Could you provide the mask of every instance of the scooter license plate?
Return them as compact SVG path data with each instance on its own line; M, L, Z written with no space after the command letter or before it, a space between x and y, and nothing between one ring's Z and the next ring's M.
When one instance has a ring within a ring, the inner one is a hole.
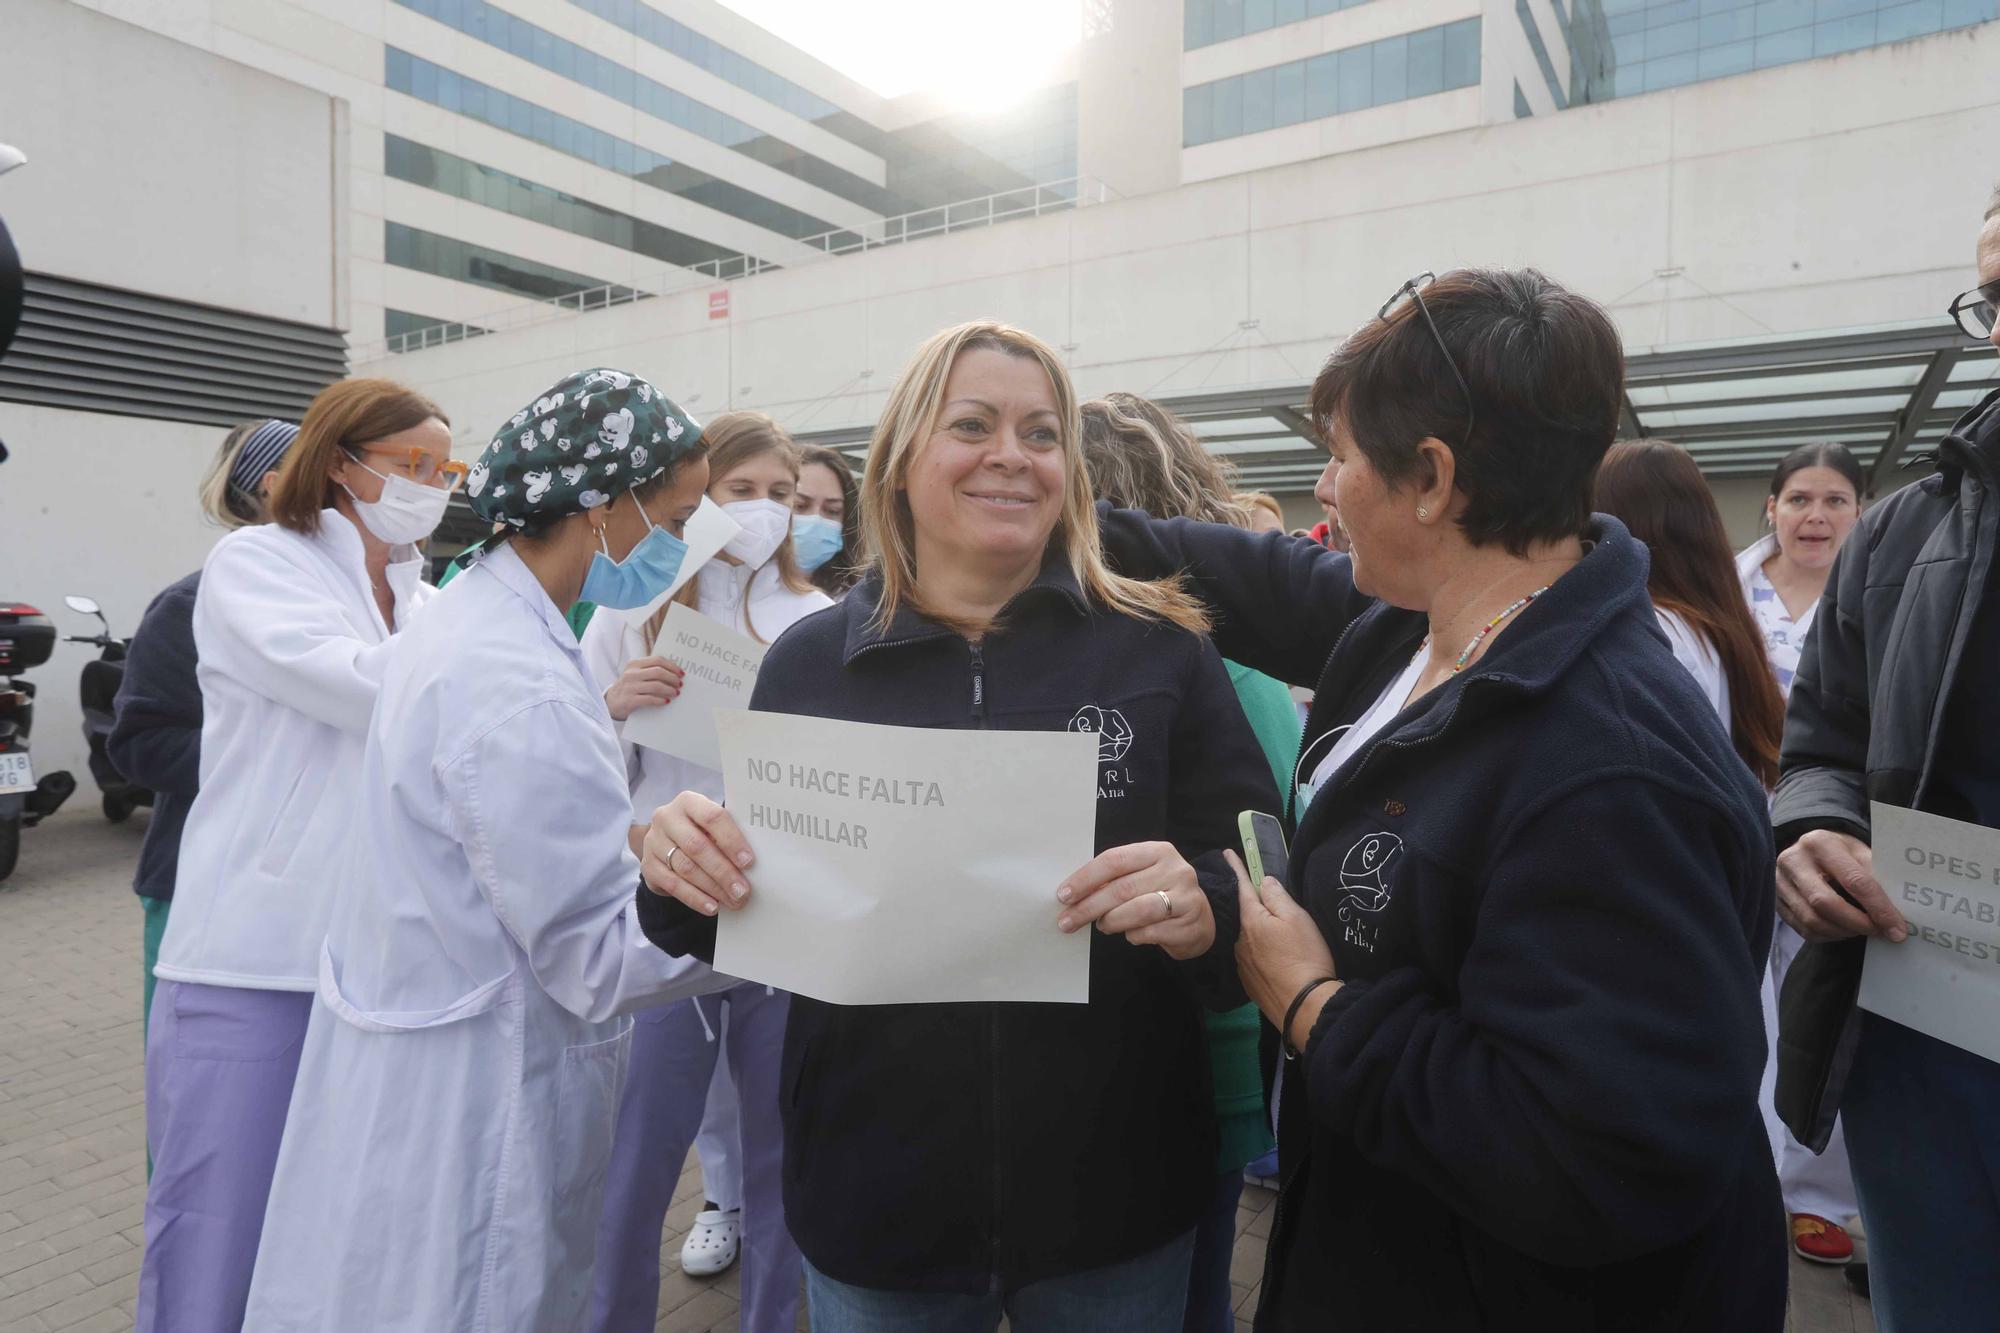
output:
M0 753L0 795L34 792L36 785L30 754L22 752Z

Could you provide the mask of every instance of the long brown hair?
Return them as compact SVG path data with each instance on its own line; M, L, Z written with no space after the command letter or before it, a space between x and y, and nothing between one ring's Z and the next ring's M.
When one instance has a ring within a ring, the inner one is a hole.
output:
M702 441L707 447L711 489L742 465L770 452L781 456L796 482L800 466L798 447L776 421L762 412L746 411L725 412L711 419L702 427ZM814 587L799 568L792 540L788 532L771 558L785 589L802 594L814 591ZM698 581L691 577L672 600L698 609ZM664 605L648 622L644 634L649 644L657 640L668 608ZM750 635L759 642L768 642L752 621L746 596L744 615Z
M1183 517L1240 527L1249 526L1248 508L1233 496L1228 467L1207 452L1184 423L1151 400L1129 393L1115 392L1083 404L1080 408L1084 457L1096 497L1120 507L1140 509L1157 518Z
M859 550L859 487L851 465L845 457L832 449L817 445L799 445L801 467L815 465L826 467L836 476L842 492L843 508L841 523L843 542L839 552L810 576L812 582L823 591L836 598L857 582L862 572Z
M1717 650L1728 684L1731 710L1730 731L1737 752L1768 790L1775 785L1785 709L1762 639L1744 596L1720 514L1695 462L1682 447L1663 440L1617 442L1606 454L1595 482L1595 508L1619 518L1652 552L1648 588L1654 603L1679 615Z
M449 420L433 401L396 382L377 378L353 378L332 383L314 398L300 424L300 430L272 487L267 509L273 522L308 536L318 531L321 512L334 506L338 488L330 475L344 453L435 419L449 427Z
M911 464L936 428L949 375L961 353L981 347L1039 363L1048 378L1056 401L1065 466L1065 487L1060 516L1050 540L1050 551L1060 550L1089 602L1112 613L1145 620L1164 620L1196 634L1208 632L1208 615L1177 578L1145 582L1113 574L1103 558L1093 496L1083 456L1078 402L1069 373L1052 347L1027 332L993 321L977 321L946 329L925 341L893 386L870 445L861 486L861 530L869 567L879 572L881 585L876 624L886 628L901 605L908 603L961 633L977 632L984 627L959 624L923 606L917 591L914 521L904 492Z

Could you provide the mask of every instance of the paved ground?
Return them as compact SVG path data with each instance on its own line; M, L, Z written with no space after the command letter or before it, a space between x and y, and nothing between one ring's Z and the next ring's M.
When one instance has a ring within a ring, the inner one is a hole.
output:
M0 1328L16 1333L106 1333L131 1327L141 1251L144 1180L143 1088L139 1015L139 913L128 884L147 816L142 812L127 826L108 826L80 793L77 808L25 834L19 869L0 889ZM698 1174L684 1174L663 1238L662 1330L686 1333L737 1329L736 1273L701 1282L685 1278L673 1259L700 1203ZM1837 1273L1795 1261L1790 1333L1874 1333L1867 1303L1850 1299ZM1241 1330L1246 1332L1273 1196L1252 1189L1241 1213L1235 1262Z

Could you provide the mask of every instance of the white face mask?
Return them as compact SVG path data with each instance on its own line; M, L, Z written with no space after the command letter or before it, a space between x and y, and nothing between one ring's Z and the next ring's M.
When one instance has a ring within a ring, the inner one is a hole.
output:
M345 486L361 521L377 538L392 545L415 543L427 537L442 523L451 495L451 490L420 484L398 474L382 474L355 459L350 461L381 478L384 483L380 498L372 502L363 500Z
M793 512L788 505L767 499L726 502L721 508L743 529L721 549L751 569L761 568L772 556L790 533Z

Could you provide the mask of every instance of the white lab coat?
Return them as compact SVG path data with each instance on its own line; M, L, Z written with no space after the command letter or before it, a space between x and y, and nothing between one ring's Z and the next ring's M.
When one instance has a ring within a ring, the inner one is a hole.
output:
M716 559L705 564L696 576L697 611L738 632L771 643L799 620L834 603L818 588L800 592L786 587L774 561L754 571ZM634 823L649 824L653 811L684 791L696 791L718 802L724 798L722 772L622 740L623 723L617 723L631 794ZM591 620L580 642L586 667L600 695L614 683L631 660L651 654L652 646L641 630L616 611L600 610Z
M1716 649L1706 636L1698 632L1677 612L1655 605L1656 619L1668 639L1674 655L1697 683L1722 722L1725 732L1733 731L1729 685L1723 665Z
M162 941L156 973L162 979L226 986L309 992L316 986L320 946L338 882L336 857L351 838L365 735L392 645L366 573L363 540L351 521L329 508L312 536L273 524L236 530L219 541L205 563L192 620L204 706L199 793L190 809L179 853L176 906ZM399 632L436 591L420 581L422 559L408 546L395 548L387 571Z
M361 815L319 967L319 986L278 1160L244 1328L248 1330L521 1330L578 1330L586 1319L596 1234L633 1009L732 984L695 961L670 958L644 940L636 920L639 867L627 847L628 802L620 756L601 697L587 680L572 630L511 546L501 546L452 582L400 644L384 682L363 765Z

